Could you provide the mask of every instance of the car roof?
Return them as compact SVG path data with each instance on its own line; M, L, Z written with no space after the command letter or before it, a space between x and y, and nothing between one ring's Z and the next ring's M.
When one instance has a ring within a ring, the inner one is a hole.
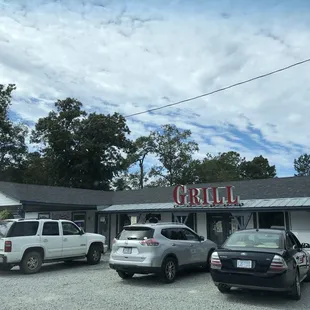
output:
M288 231L288 230L277 228L279 229L275 228L267 229L268 228L258 229L250 228L252 229L245 229L236 231L235 233L248 232L256 232L271 233L275 233L282 234L287 231Z
M73 221L62 219L58 220L52 219L45 219L29 218L25 218L27 219L21 218L13 218L15 219L10 219L0 220L0 221L13 222L27 222L32 221L47 222L51 222L51 221L57 222L61 221L59 222L71 222Z
M124 226L124 228L133 227L141 227L154 228L152 229L159 228L173 228L171 227L183 228L187 227L185 224L173 222L160 222L158 223L138 223Z

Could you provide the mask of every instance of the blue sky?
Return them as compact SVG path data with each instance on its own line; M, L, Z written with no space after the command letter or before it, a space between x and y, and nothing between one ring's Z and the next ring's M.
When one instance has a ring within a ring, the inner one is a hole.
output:
M118 112L126 115L194 96L283 67L310 57L310 1L240 0L155 1L65 0L61 1L35 0L30 1L0 0L0 83L16 83L17 87L12 108L11 116L32 126L38 118L46 116L52 107L54 100L70 96L80 99L88 110L106 113ZM177 106L127 119L133 139L163 124L172 123L183 129L190 129L200 148L197 158L202 158L207 152L214 153L235 150L248 159L261 155L266 156L272 164L276 165L279 176L293 175L293 160L304 152L309 152L310 128L309 117L310 93L310 63L285 72L217 94ZM156 163L156 158L149 158L149 165Z

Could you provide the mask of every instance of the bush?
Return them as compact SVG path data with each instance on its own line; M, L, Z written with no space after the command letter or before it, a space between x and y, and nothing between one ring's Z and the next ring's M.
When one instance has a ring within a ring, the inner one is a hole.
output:
M14 216L7 210L3 210L1 211L0 212L0 220L2 220L14 218Z

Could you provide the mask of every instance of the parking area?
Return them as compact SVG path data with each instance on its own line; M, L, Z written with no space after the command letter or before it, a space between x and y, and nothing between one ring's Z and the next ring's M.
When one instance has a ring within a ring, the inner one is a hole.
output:
M56 309L76 310L83 309L93 310L104 309L148 309L183 310L218 309L225 310L236 309L240 310L261 309L309 309L310 299L310 283L303 284L302 291L303 295L300 301L292 301L280 295L241 292L237 290L232 292L228 295L222 295L213 284L209 273L204 273L200 271L192 271L181 274L174 284L164 285L153 276L136 276L128 281L121 280L115 271L110 270L107 262L108 256L105 256L100 265L90 266L83 261L75 262L70 266L60 263L45 265L39 274L27 276L20 273L17 267L10 272L0 273L1 288L0 301L1 309L6 310L15 309L47 310Z

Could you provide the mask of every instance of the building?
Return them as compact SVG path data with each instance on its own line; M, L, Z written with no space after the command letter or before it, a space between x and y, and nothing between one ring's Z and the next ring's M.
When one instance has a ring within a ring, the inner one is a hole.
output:
M121 230L123 226L130 223L142 223L150 221L163 221L182 222L194 229L199 234L220 244L234 231L241 228L268 228L272 226L282 226L295 232L302 242L310 242L310 177L290 177L260 180L252 180L159 188L145 188L140 190L109 192L98 191L0 182L0 209L9 209L16 216L40 218L66 218L74 221L89 232L97 232L106 236L110 246L113 239Z

